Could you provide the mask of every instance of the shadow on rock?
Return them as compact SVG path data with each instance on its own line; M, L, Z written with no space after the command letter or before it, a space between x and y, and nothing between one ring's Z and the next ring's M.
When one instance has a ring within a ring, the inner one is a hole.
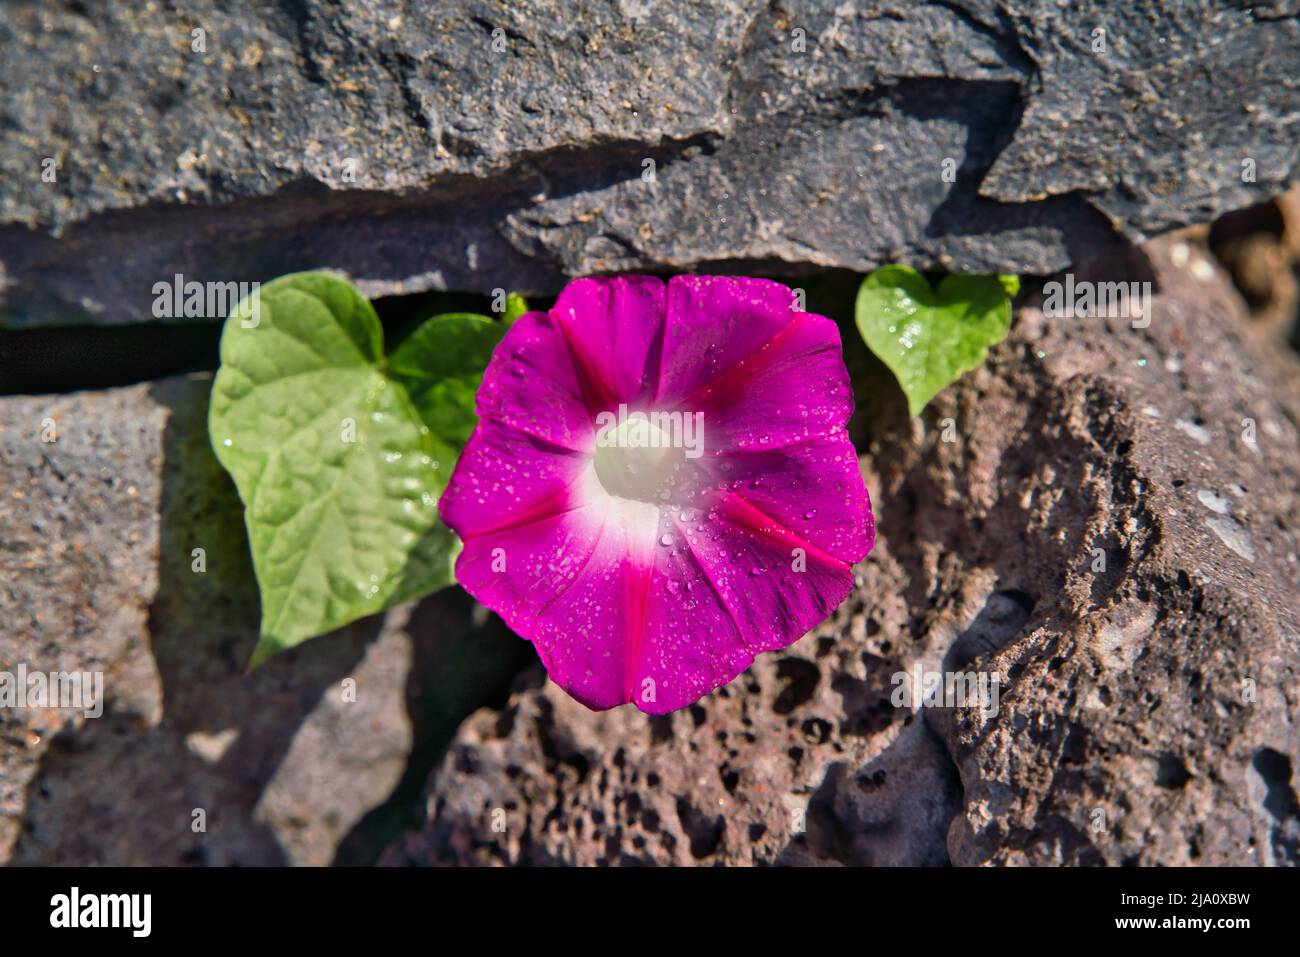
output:
M842 761L830 765L823 781L810 798L806 812L806 832L795 837L777 856L776 864L802 866L823 863L872 866L941 866L949 863L946 840L949 824L962 807L962 791L957 772L938 737L914 716L880 755L855 770Z
M167 411L161 446L157 589L148 617L150 657L126 674L108 673L104 717L69 727L52 742L29 789L14 864L329 864L349 832L348 856L358 860L372 856L363 838L379 839L404 822L415 801L402 782L423 779L461 716L492 697L479 689L510 680L528 646L473 616L473 603L457 588L358 622L272 659L253 673L244 673L258 635L259 606L237 493L209 449L206 424L207 377L155 382L147 397Z

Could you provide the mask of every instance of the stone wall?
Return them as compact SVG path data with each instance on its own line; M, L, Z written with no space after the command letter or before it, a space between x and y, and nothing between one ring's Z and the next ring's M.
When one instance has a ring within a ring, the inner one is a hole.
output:
M104 714L0 708L0 863L404 863L1296 863L1300 844L1297 586L1299 376L1285 328L1294 322L1300 235L1295 192L1273 206L1300 170L1300 18L1292 3L776 2L604 0L190 3L14 2L0 7L0 389L0 439L0 665L104 674ZM877 510L878 541L849 600L823 626L689 709L655 720L628 709L594 715L546 684L529 647L455 588L323 637L246 674L259 614L238 499L210 452L204 425L218 315L155 321L156 283L255 281L310 267L352 275L391 321L457 295L513 288L546 298L570 276L605 271L715 271L797 277L813 309L840 320L859 401L852 431ZM893 380L850 330L859 273L887 261L940 270L1154 282L1152 322L1046 319L1030 277L1009 340L913 421ZM894 708L892 675L912 669L978 669L1000 680L996 712Z

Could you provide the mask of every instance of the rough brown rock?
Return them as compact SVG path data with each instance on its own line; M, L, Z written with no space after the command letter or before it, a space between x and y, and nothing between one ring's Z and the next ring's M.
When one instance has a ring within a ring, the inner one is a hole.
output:
M465 723L428 788L427 823L389 849L389 863L675 863L1240 864L1297 863L1300 820L1295 769L1300 765L1296 530L1300 522L1297 363L1248 329L1241 300L1200 248L1171 236L1078 273L1078 279L1152 279L1158 284L1150 327L1138 330L1126 319L1046 319L1033 304L1019 311L1016 328L987 362L910 423L896 386L851 336L845 345L862 393L854 426L878 519L878 546L858 570L860 587L832 618L785 652L762 656L746 674L689 709L655 720L627 708L593 715L534 673L501 711L482 710ZM998 675L1001 692L997 710L893 707L891 674L917 667Z
M437 745L466 711L490 698L494 686L517 670L517 639L471 620L471 602L452 590L327 635L245 674L257 633L258 609L238 500L208 448L204 414L211 381L205 375L101 392L0 398L0 647L0 670L104 672L103 716L87 719L79 710L0 708L0 862L36 864L328 864L366 815L385 804L413 765L412 750ZM206 571L194 572L194 548L205 549ZM206 831L194 831L196 808L205 812Z

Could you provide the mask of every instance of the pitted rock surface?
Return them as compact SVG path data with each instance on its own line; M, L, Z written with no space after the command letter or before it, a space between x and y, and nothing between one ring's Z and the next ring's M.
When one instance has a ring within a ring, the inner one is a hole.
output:
M854 431L877 517L877 548L858 568L858 588L835 615L785 652L761 656L745 675L684 711L653 720L629 708L592 714L534 673L501 711L482 711L466 721L428 788L426 825L389 849L388 862L407 863L1295 864L1300 826L1295 769L1300 765L1297 614L1300 440L1296 358L1278 352L1248 326L1238 294L1195 243L1177 235L1079 272L1076 279L1153 281L1150 318L1047 319L1036 300L1019 310L1013 332L984 366L938 397L920 420L909 422L898 387L864 350L845 340L860 392ZM893 675L914 670L982 674L998 681L997 706L895 707Z

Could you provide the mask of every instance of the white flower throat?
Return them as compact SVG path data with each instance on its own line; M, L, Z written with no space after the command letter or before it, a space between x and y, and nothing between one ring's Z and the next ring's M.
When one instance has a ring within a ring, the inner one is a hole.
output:
M624 402L615 411L604 411L595 416L597 446L594 463L597 475L608 492L619 497L654 502L670 487L684 460L699 458L703 452L703 412L688 413L680 411L630 411Z

